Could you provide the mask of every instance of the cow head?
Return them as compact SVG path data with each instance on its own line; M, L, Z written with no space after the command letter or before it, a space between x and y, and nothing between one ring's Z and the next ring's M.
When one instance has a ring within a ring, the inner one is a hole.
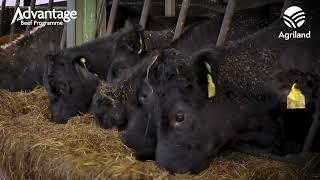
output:
M128 113L128 123L127 132L123 140L128 146L134 149L139 159L155 159L156 135L157 127L160 121L160 112L158 92L163 90L163 85L166 85L166 80L174 78L179 71L184 68L177 68L185 65L189 59L174 49L168 49L161 52L157 52L146 59L146 61L143 66L142 76L136 80L138 85L137 90L135 95L137 104L135 105L133 110Z
M117 32L107 37L95 40L96 41L89 42L80 46L59 51L52 51L48 56L48 66L44 78L47 89L49 93L51 108L53 116L53 120L57 122L66 122L70 117L84 113L88 111L91 103L92 97L96 91L99 78L103 80L107 78L108 71L113 60L117 62L126 60L134 63L138 56L138 53L143 53L144 51L140 34L140 30L133 26L128 21L124 28Z
M66 123L69 118L78 114L85 113L87 109L90 104L93 93L94 94L96 87L98 83L98 78L95 74L90 72L91 65L87 63L86 57L81 56L77 56L72 53L60 51L54 52L48 55L48 64L45 76L44 77L44 84L48 92L50 100L50 104L52 115L53 121L60 123Z
M215 60L216 54L210 51L210 53L206 52L201 52L195 55L191 61L193 68L184 73L177 75L174 79L168 80L162 92L159 93L160 119L157 129L157 143L155 153L156 162L162 167L174 173L183 173L187 172L196 173L204 169L208 164L213 156L217 153L241 131L247 129L255 121L255 117L262 115L266 111L260 103L255 102L239 101L227 93L222 89L223 85L220 85L218 79L218 60Z
M126 116L126 109L125 107L128 102L128 92L124 84L117 84L111 85L106 82L102 81L99 85L95 94L92 101L91 110L95 116L96 121L98 125L102 127L107 129L111 128L115 128L121 130L125 128L127 123Z

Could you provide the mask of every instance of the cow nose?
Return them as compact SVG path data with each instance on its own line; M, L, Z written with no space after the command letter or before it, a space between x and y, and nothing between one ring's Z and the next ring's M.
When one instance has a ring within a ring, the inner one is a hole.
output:
M59 115L56 115L52 114L51 116L51 120L55 122L55 123L62 124L66 124L68 121L68 117Z

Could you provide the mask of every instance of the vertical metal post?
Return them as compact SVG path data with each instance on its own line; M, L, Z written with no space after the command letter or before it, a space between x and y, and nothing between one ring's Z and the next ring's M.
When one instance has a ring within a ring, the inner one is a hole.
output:
M181 8L179 15L178 21L176 26L174 35L173 40L175 40L179 38L182 32L183 28L185 24L186 16L187 18L188 9L190 5L191 0L183 0Z
M97 7L97 12L98 12L97 16L96 25L96 30L95 37L99 37L103 35L106 30L106 22L105 24L106 17L105 19L106 15L106 7L105 0L99 0L99 3L96 4L100 4Z
M145 30L148 17L149 16L150 8L152 4L151 0L145 0L144 3L142 11L140 20L139 25L143 28L141 29Z
M52 10L53 8L53 4L54 0L49 0L48 6L48 10Z
M2 0L1 8L0 17L0 36L1 36L3 32L2 33L3 23L4 14L5 10L6 0Z
M31 6L31 0L23 0L23 6Z
M16 23L14 23L11 25L10 36L10 40L11 42L14 38L14 36L16 25ZM20 0L16 0L16 2L14 12L15 13L20 4Z
M105 0L101 0L104 1L104 6L101 8L103 8L102 11L102 15L101 13L102 17L100 26L99 35L100 37L106 35L107 21L107 8L106 10L107 6L107 2Z
M316 102L315 110L316 112L313 117L313 121L309 129L309 131L304 143L303 151L301 152L305 153L310 152L311 149L314 142L317 134L317 130L318 132L320 128L320 111L319 113L320 106L320 102Z
M114 25L116 18L117 11L119 2L119 0L113 0L111 9L110 16L108 22L107 30L106 34L109 35L112 33Z
M236 0L229 0L228 3L225 13L222 25L220 29L220 30L217 42L216 41L216 46L219 47L223 46L224 43L228 32L229 30L233 15L235 10L236 4Z
M31 8L32 11L36 9L35 8L36 0L31 0L30 4ZM28 25L26 28L25 34L28 35L30 34L30 32L32 25Z
M281 16L282 18L285 11L289 6L291 4L290 1L291 0L285 0L283 6L281 14L280 18Z
M314 141L315 141L316 134L320 126L320 121L318 119L314 119L309 131L309 132L306 139L304 144L303 151L304 153L309 152L310 152L311 149Z
M165 0L165 16L170 17L176 16L175 15L175 11L176 7L175 0Z
M83 28L84 42L86 42L95 39L96 25L96 0L85 0L84 3L84 17Z
M60 47L60 49L64 49L66 44L67 29L67 27L66 22L64 25L63 32L61 36Z
M71 21L67 23L67 47L71 47L75 46L75 21L73 18ZM75 10L75 0L68 0L67 3L67 9L70 11Z
M76 28L75 26L76 30L75 30L76 32L75 34L76 38L76 45L79 45L83 43L84 41L83 30L84 14L84 0L77 0L76 5L77 16L76 23Z

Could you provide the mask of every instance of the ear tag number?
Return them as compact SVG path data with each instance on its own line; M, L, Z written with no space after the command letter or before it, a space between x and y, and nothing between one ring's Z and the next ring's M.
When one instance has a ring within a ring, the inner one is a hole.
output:
M287 97L287 109L305 109L305 97L300 90L295 86L298 84L294 83L292 86L291 90Z

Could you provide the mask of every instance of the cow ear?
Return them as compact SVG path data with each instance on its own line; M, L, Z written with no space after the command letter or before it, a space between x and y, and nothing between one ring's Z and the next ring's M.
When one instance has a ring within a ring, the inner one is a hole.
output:
M207 49L201 50L192 55L192 62L194 63L195 71L197 77L197 81L201 88L206 93L208 98L213 98L216 94L217 83L220 60L220 55L221 51L222 50L214 48L216 49Z

